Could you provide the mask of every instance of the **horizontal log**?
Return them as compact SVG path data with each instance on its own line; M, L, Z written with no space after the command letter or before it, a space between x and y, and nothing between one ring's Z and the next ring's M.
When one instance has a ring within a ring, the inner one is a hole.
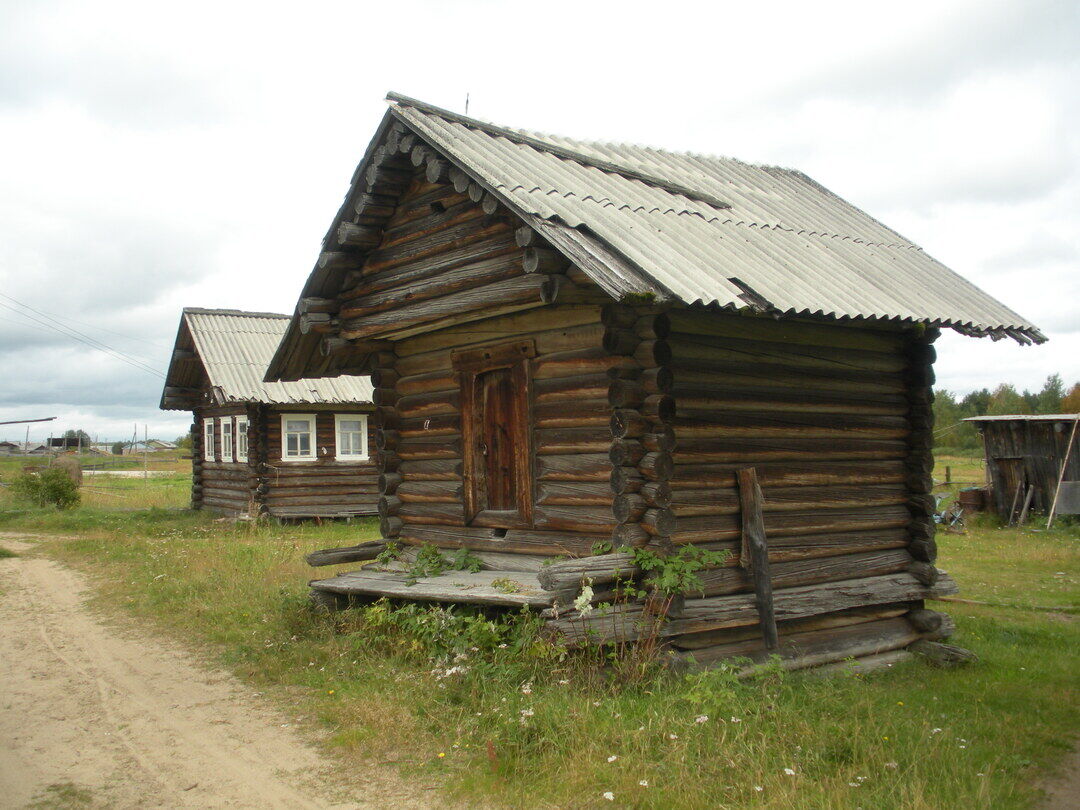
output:
M903 372L907 364L903 354L893 351L884 352L864 351L860 349L785 343L772 339L748 339L741 337L726 337L721 340L679 332L674 326L668 340L673 358L671 365L677 369L683 367L692 368L695 360L711 361L730 360L743 362L778 363L805 368L843 368L890 373Z
M346 301L432 278L464 266L508 256L519 253L505 232L492 237L474 242L453 250L449 250L418 261L378 272L363 275L361 281L340 297Z
M752 412L734 412L722 411L703 419L682 419L677 416L670 422L683 440L702 440L732 437L770 437L774 436L902 439L910 434L908 422L904 417L860 414L808 413L774 411Z
M471 527L425 526L410 524L402 528L401 541L417 544L429 543L440 548L461 548L549 556L565 555L575 557L591 555L596 544L607 539L601 536L594 536L573 532L550 532L531 530L507 530L504 536L498 536L498 530Z
M500 222L493 222L486 224L479 224L475 221L467 221L435 232L402 244L372 251L365 264L365 274L372 274L394 268L406 263L413 263L440 254L460 249L502 234L509 236L510 227Z
M839 661L879 655L906 647L920 639L920 635L902 616L841 627L798 633L784 640L776 650L766 650L760 641L748 641L697 650L679 656L696 668L734 657L750 659L754 665L746 667L739 673L745 677L756 673L762 664L774 654L780 658L780 666L786 670L803 669Z
M611 369L635 370L639 367L634 361L626 357L609 355L600 347L557 352L537 357L533 362L533 379L540 380L553 377L578 376L589 374L606 374Z
M857 509L836 509L816 511L809 510L771 513L766 523L770 545L774 537L818 533L858 531L907 527L911 518L905 507L888 506ZM737 537L742 529L736 515L708 516L680 518L677 529L671 535L674 543L693 543L706 542Z
M523 272L520 258L512 255L501 255L489 258L410 283L403 283L391 288L351 299L340 311L339 317L343 319L355 319L392 309L396 311L403 306L448 296L465 290L506 280L519 275Z
M770 553L770 580L774 589L894 573L905 571L913 558L902 548L817 558L775 561ZM710 596L733 593L751 592L755 589L752 574L735 564L731 566L700 572L701 588L688 595L699 596Z
M704 421L714 419L720 411L787 412L855 414L878 414L888 416L905 416L911 406L903 397L884 395L874 397L836 392L822 393L797 389L787 390L776 388L714 385L693 387L680 385L677 374L670 394L676 398L680 416Z
M786 638L809 631L852 626L878 620L908 616L911 602L860 607L777 623L781 638ZM748 641L762 642L760 630L755 627L738 627L684 635L671 640L670 645L677 650L693 650Z
M538 529L569 531L578 531L586 533L607 534L615 527L616 523L611 513L610 507L594 506L554 506L536 505L533 514L533 524Z
M599 506L611 509L614 497L607 482L599 481L540 481L536 488L536 503L545 506Z
M402 502L411 503L422 503L427 502L440 503L460 503L462 496L462 486L459 480L441 481L401 481L401 476L396 476L399 483L395 484L393 478L386 482L393 487L393 492Z
M374 541L348 547L317 550L306 555L305 559L309 565L315 567L369 560L373 559L385 550L386 544L381 541Z
M763 510L767 513L775 512L840 508L857 508L873 506L899 505L907 502L908 493L901 484L871 486L781 487L764 487ZM670 494L671 505L681 518L706 515L736 514L739 510L740 504L737 490L725 488L707 489L681 489L677 487Z
M692 442L684 441L672 455L676 465L698 465L706 463L724 463L752 461L805 460L810 457L816 460L901 459L906 455L907 444L898 440L839 438L809 438L792 436L759 438L736 437L698 440Z
M692 308L672 308L667 314L671 331L692 335L729 339L776 341L792 344L796 347L807 346L820 346L859 351L866 350L889 354L901 351L905 344L905 337L898 329L880 330L854 327L844 324L801 321L791 318L754 317L743 315L730 315Z
M462 462L460 458L450 459L414 460L402 461L396 471L407 481L440 480L459 480L462 475Z
M606 427L593 425L588 427L539 429L534 431L534 449L537 454L599 453L609 450L612 440Z
M571 587L581 587L588 584L597 585L620 581L629 581L641 575L641 571L636 565L633 554L625 553L614 553L557 562L543 568L538 572L537 579L544 590L559 590Z
M755 463L760 483L764 487L891 484L904 481L904 468L901 460L881 461L838 461L762 462ZM700 463L678 465L673 476L673 486L679 490L735 486L735 471L746 463Z
M571 403L561 402L534 405L532 412L534 426L538 428L579 427L593 426L604 427L609 424L611 409L606 399L577 400Z
M340 336L349 339L367 337L436 321L451 316L456 316L489 308L494 300L503 306L521 305L539 303L545 286L549 286L552 279L548 277L526 275L464 290L432 300L399 306L391 311L378 313L358 318L343 320Z
M574 376L552 377L533 381L534 403L545 404L570 400L591 399L599 399L607 397L610 381L605 373L594 373Z
M642 607L636 604L616 605L606 612L583 615L571 610L548 623L568 644L622 642L637 639L644 633L655 633L664 638L721 628L757 625L758 617L754 594L738 594L687 600L682 617L668 621L657 627L651 622L643 622ZM933 588L927 588L906 572L777 590L773 594L774 611L778 621L792 620L852 608L916 600L954 594L959 590L951 579L944 575Z

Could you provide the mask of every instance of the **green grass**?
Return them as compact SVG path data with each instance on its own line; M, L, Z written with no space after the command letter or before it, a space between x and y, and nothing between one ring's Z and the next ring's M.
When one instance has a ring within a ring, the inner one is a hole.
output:
M493 803L513 807L609 807L602 793L612 791L616 806L648 808L1024 808L1037 798L1031 784L1069 750L1080 718L1076 673L1080 664L1080 624L1067 611L1077 606L1078 548L1076 529L1037 532L976 525L967 536L942 535L940 566L955 575L966 597L1010 605L1051 605L1062 613L938 602L959 624L953 641L978 653L982 661L966 670L940 671L917 662L866 675L775 674L741 683L726 671L637 682L603 675L596 667L527 636L515 637L467 611L397 614L384 607L351 610L330 616L312 611L306 599L305 551L375 537L373 521L317 526L231 526L192 513L151 509L122 513L97 509L0 517L0 525L62 535L38 548L89 571L98 583L99 602L203 648L326 734L327 745L348 770L373 760L398 762L404 773L470 804ZM450 653L444 660L432 660L433 651Z

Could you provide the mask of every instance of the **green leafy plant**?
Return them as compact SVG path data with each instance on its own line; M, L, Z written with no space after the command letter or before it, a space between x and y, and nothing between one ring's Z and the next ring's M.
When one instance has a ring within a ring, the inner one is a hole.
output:
M463 547L458 549L450 556L449 565L453 570L461 570L473 573L480 571L484 566L480 558L471 553L469 549Z
M429 544L425 544L420 547L416 557L408 570L407 584L413 585L421 578L439 576L447 570L448 566L447 561L436 546Z
M65 469L58 468L49 468L36 472L25 472L15 476L11 486L13 493L18 497L31 502L38 506L55 506L60 509L70 509L80 504L80 495L77 485Z
M384 550L375 557L375 562L380 565L386 565L395 561L400 557L401 551L401 544L393 540L389 540L386 544Z
M648 548L633 549L634 562L641 570L650 574L650 584L654 590L668 596L703 590L703 585L699 571L722 566L731 554L726 550L718 552L703 549L690 545L683 545L677 552L663 557Z

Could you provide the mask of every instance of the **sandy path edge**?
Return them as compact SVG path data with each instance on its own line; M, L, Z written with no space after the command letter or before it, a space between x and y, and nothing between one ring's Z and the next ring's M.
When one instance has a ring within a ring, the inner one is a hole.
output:
M71 783L89 792L96 806L127 808L415 808L430 806L386 769L351 775L348 791L332 776L330 764L296 732L289 721L230 674L210 668L167 640L125 628L121 631L101 621L85 608L86 583L79 574L53 561L32 556L0 559L0 805L20 808L52 785ZM32 548L9 535L0 538L4 547L19 552Z

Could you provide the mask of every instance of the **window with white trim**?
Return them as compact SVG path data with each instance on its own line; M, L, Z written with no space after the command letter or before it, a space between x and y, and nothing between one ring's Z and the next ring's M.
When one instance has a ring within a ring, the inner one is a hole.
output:
M230 462L234 460L233 447L233 419L230 417L223 417L221 421L221 461Z
M215 420L212 418L204 419L203 430L203 456L205 461L215 461Z
M282 414L282 461L293 461L312 460L316 458L316 417L312 414Z
M237 461L248 462L248 431L249 421L247 416L238 416L235 420L235 453Z
M368 444L367 416L363 414L335 414L336 453L338 459L357 460L368 460Z

